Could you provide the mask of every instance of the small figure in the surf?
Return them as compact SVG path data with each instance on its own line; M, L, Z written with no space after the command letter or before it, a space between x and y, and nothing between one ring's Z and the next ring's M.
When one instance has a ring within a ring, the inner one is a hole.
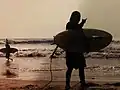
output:
M6 50L6 54L7 62L9 62L9 60L13 61L12 57L11 59L10 56L10 49L11 51L10 46L7 38L6 41L6 45L5 43Z

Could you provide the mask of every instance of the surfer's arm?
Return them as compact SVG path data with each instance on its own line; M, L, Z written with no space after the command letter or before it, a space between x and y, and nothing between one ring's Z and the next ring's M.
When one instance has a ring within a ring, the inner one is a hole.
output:
M85 43L86 49L86 53L89 53L90 49L89 51L90 47L90 46L88 38L85 36Z
M52 54L50 57L52 59L54 54L55 54L56 51L58 47L58 45L57 45Z
M81 29L82 28L86 22L87 18L86 19L82 19L82 21L79 25Z

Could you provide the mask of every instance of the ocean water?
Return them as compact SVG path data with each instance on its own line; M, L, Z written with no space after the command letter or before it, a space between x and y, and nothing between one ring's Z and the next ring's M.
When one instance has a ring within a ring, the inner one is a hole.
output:
M51 45L52 41L53 43L52 39L11 39L10 42L11 47L17 48L18 50L19 51L11 55L11 59L12 57L14 61L12 62L11 63L10 67L5 66L6 61L5 54L1 53L0 54L0 62L1 60L0 67L0 78L8 78L19 79L23 79L32 80L30 79L37 80L50 80L51 75L50 74L50 61L49 57L53 51L55 47L55 45ZM86 55L85 54L87 65L87 66L85 70L86 74L86 79L98 80L103 80L106 78L108 78L108 80L120 80L120 42L118 41L112 41L110 45L98 52L93 52ZM63 81L65 80L66 64L65 64L66 62L64 56L65 56L64 53L60 54L60 50L61 51L63 50L59 48L55 56L57 57L52 59L52 65L53 79L56 80ZM79 80L78 74L78 70L74 70L72 76L72 80L74 81ZM10 70L12 72L16 74L12 76L10 76L5 74L6 70ZM4 39L1 39L0 42L1 42L0 47L1 48L5 47L4 46Z
M46 57L51 54L54 49L57 46L55 45L50 45L53 43L53 39L10 39L9 42L12 48L17 48L18 50L19 51L13 54L10 54L15 56L18 57ZM120 41L117 41L113 40L110 45L103 49L98 52L92 52L84 56L91 58L89 57L94 58L115 58L119 59L120 47ZM64 54L64 53L60 55L60 51L62 51L62 49L58 48L56 56L57 55L59 54L58 58L65 55ZM4 39L0 39L0 48L4 48ZM0 53L0 57L3 57L4 55L1 51Z

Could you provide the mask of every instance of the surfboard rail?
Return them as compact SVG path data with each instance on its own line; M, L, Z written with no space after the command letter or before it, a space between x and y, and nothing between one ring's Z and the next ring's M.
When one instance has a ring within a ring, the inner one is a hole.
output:
M82 52L86 52L87 51L83 50L83 46L82 48L81 45L82 41L81 43L81 37L79 32L77 31L72 31L74 30L66 31L68 30L64 31L63 31L57 34L54 38L54 43L60 47L61 48L65 50L68 50L73 52L73 51L77 52L82 51ZM96 29L84 28L83 31L85 35L88 39L90 46L90 47L89 51L91 52L95 52L100 50L104 48L110 44L112 40L112 35L109 33L103 30Z
M10 48L10 53L14 53L18 51L18 49L14 48ZM5 53L6 53L6 48L2 48L1 47L0 52Z

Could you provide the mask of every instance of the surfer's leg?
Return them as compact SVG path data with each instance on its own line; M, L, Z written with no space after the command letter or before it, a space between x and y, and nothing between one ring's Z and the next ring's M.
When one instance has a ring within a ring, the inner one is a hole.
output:
M85 78L84 67L80 67L79 69L79 73L80 81L81 85L85 85Z
M9 61L9 58L7 58L7 61Z
M65 88L67 89L65 90L70 89L70 83L71 75L73 68L69 67L68 68L66 72L66 87Z
M9 62L10 56L10 54L8 53L6 53L6 57Z
M11 58L10 57L10 53L6 53L6 57L9 61L9 58L12 62L14 60Z
M14 60L12 58L8 58L12 61Z
M7 65L5 66L10 66L10 62L9 59L8 59L5 64Z

